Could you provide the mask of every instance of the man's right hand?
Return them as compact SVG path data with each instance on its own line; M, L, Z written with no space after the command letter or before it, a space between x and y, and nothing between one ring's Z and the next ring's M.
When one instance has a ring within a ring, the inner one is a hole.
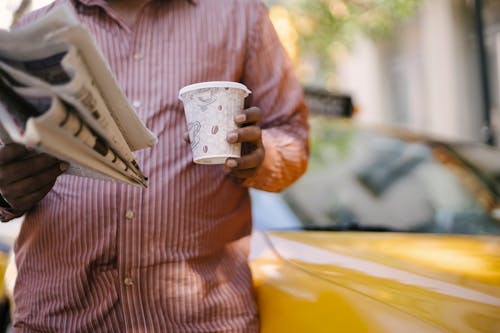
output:
M69 164L54 158L46 154L34 154L28 150L25 146L17 144L9 144L4 146L0 146L0 194L5 201L9 204L11 209L18 212L24 212L28 211L42 199L52 188L58 176L68 169Z

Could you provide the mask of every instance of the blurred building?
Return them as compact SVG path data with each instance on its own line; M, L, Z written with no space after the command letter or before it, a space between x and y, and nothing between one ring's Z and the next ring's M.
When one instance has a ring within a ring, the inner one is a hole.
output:
M364 37L359 38L351 52L340 60L338 67L338 76L339 88L352 94L361 111L357 117L362 121L374 123L390 123L446 138L463 140L484 141L484 98L482 83L478 37L475 22L473 0L424 0L416 15L400 24L393 34L383 40L375 40ZM500 135L500 39L500 0L485 0L483 4L484 40L486 47L487 70L493 122L497 122L497 143Z
M500 146L500 0L486 0L483 12L484 23L486 27L485 32L485 38L486 54L489 76L490 91L492 112L492 120L495 130L497 142L496 141L497 146Z
M422 0L422 4L416 14L399 25L390 36L380 41L360 36L348 54L335 58L337 71L334 88L343 93L349 93L360 112L355 115L360 121L374 123L389 123L446 138L479 141L484 140L484 95L480 52L474 14L474 4L478 0ZM484 41L488 79L489 107L498 143L500 139L500 0L482 0L483 5ZM297 0L264 0L272 7L270 14L284 44L298 70L299 76L316 76L322 70L314 60L298 61L297 34L293 27L293 19L284 8L294 5ZM0 22L7 28L15 11L23 2L30 3L30 10L52 2L52 0L5 0L0 3ZM347 1L332 0L332 3L340 4Z
M55 0L2 0L0 3L0 29L9 29L14 21L26 12L34 10L44 6L54 1Z

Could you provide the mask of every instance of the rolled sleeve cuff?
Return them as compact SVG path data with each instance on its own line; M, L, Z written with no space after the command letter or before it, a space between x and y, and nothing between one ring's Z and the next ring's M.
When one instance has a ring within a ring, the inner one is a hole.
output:
M304 173L307 167L308 154L306 149L300 140L293 136L285 134L277 129L266 129L262 131L262 140L265 150L265 157L263 162L256 175L244 181L242 186L250 187L269 192L278 192L284 189L290 185Z

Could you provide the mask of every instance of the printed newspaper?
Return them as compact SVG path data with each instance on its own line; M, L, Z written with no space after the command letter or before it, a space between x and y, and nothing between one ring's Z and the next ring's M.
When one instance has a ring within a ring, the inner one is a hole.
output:
M0 141L4 143L17 142L33 147L70 163L69 174L103 179L112 179L147 188L147 180L135 159L133 151L150 147L156 143L156 136L145 127L123 94L92 37L84 26L80 24L71 6L59 6L33 23L13 31L0 31Z

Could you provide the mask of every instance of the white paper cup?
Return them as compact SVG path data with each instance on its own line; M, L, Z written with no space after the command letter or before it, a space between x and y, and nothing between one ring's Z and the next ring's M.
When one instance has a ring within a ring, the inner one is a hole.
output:
M193 156L193 161L198 164L223 164L228 157L240 158L241 154L241 143L231 144L227 142L226 138L227 134L237 128L234 118L244 107L244 100L251 92L245 85L235 82L216 81L212 82L205 82L189 85L183 88L179 92L179 99L183 102Z

